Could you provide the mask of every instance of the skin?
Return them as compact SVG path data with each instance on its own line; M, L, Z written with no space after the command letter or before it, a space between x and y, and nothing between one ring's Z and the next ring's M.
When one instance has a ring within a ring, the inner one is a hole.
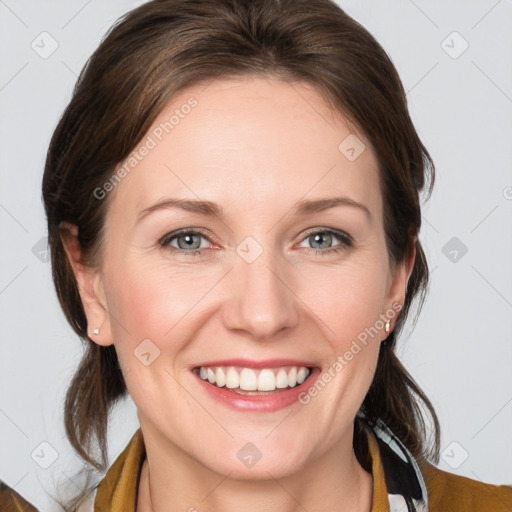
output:
M147 452L139 487L137 511L252 511L370 511L372 500L372 477L358 463L352 448L353 421L374 376L381 339L387 338L383 328L308 405L296 404L272 413L235 412L207 396L189 367L204 361L236 357L253 359L290 358L305 359L324 369L348 349L359 333L376 324L378 317L397 303L402 304L414 257L395 265L390 261L385 242L377 160L368 141L333 110L312 85L259 77L242 77L193 86L174 96L150 129L148 134L193 95L199 103L110 193L101 261L95 270L77 264L80 254L72 225L62 235L79 283L92 341L104 346L115 344L128 390L136 406ZM142 211L169 196L213 201L224 207L225 219L169 208L158 209L137 220ZM369 210L345 205L314 213L295 215L292 210L296 201L346 196ZM167 234L183 228L204 229L200 255L176 254L186 246L183 237L164 247L158 242ZM352 132L364 142L367 149L352 162L337 147ZM147 338L159 348L161 354L147 367L134 356L134 349ZM256 239L264 251L249 264L235 250L248 235ZM248 469L237 457L238 450L251 441L263 455L256 465ZM325 234L325 227L351 235L352 245ZM307 232L323 230L325 239L316 242ZM324 253L335 246L339 252ZM91 333L98 325L100 334Z

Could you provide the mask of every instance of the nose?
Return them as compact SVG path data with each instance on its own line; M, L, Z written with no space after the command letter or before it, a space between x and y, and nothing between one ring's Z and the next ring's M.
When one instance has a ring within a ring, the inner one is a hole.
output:
M294 290L294 279L285 262L274 257L268 248L255 261L248 263L242 258L237 258L233 269L229 274L229 283L226 283L229 288L228 298L223 306L223 319L225 327L231 330L242 331L256 341L268 341L276 338L281 332L294 327L298 324L300 316L300 301Z

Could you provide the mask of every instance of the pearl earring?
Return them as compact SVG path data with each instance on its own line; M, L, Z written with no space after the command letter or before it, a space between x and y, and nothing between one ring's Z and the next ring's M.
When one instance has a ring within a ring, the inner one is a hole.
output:
M93 331L94 336L95 335L98 335L100 331L100 330L99 328L95 328Z
M387 334L389 334L390 328L390 321L388 320L385 325L385 330Z

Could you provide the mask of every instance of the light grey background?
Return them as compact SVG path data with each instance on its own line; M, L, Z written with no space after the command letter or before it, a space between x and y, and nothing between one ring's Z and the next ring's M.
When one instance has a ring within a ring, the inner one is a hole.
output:
M512 483L512 211L512 2L508 0L452 1L403 0L381 1L341 0L339 5L373 33L394 60L407 92L412 118L437 167L437 183L433 197L424 209L424 226L422 234L432 272L431 292L415 330L400 343L402 360L436 406L442 426L442 469L490 483ZM45 494L66 481L71 484L79 463L63 435L62 406L65 390L80 357L81 345L61 314L51 282L50 267L38 243L44 245L45 225L40 189L44 158L51 134L70 95L78 73L106 31L119 16L143 2L132 0L46 0L0 0L0 222L2 238L0 257L1 372L0 395L0 477L42 510L59 510ZM133 403L128 401L117 409L110 430L110 453L113 461L138 426ZM40 54L52 50L53 39L59 45L50 56Z

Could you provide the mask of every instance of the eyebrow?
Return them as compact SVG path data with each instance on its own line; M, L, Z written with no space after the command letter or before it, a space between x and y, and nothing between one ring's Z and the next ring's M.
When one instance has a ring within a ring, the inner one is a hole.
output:
M155 211L165 209L171 209L176 208L206 216L214 216L224 219L224 210L222 206L211 201L173 198L166 198L141 211L138 215L138 221ZM372 216L368 208L364 205L348 197L335 197L313 200L305 200L297 202L294 206L291 211L296 215L317 213L338 206L347 206L359 209L365 213L367 217L371 220Z

